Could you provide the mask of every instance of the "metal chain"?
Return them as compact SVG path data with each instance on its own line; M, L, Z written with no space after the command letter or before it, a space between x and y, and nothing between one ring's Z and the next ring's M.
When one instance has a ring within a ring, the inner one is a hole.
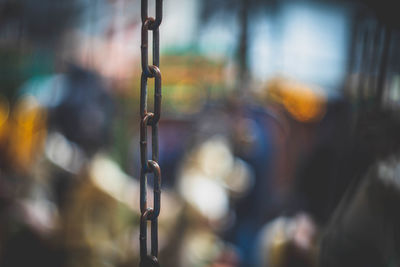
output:
M141 0L141 17L142 21L141 44L141 60L142 70L140 92L140 114L141 118L140 127L140 146L141 162L140 185L140 208L141 212L140 227L140 267L156 266L160 266L158 259L158 218L160 211L161 189L161 171L158 162L158 122L160 118L161 108L161 73L159 67L159 29L162 19L162 0L155 0L156 4L156 18L148 17L148 0ZM149 78L155 78L154 89L154 112L147 111L147 82ZM153 208L147 206L147 176L150 172L154 175L154 182L153 186L154 198ZM153 31L153 65L148 65L148 32ZM152 129L152 160L147 160L147 128L149 125ZM149 255L147 249L147 233L148 221L151 221L151 250Z

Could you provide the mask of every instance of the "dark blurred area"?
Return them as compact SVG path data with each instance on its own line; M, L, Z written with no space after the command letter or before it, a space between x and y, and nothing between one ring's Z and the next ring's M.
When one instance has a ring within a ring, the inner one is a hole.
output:
M160 27L161 61L163 80L162 116L159 124L159 161L162 172L162 201L159 222L159 259L164 267L225 267L248 266L290 267L400 266L400 116L400 21L395 3L391 1L267 0L164 0L163 22ZM141 27L140 0L0 0L0 267L40 266L45 267L112 267L139 266L139 193L140 157L139 153L140 35ZM148 95L153 95L153 87L150 81ZM151 11L156 1L149 1Z

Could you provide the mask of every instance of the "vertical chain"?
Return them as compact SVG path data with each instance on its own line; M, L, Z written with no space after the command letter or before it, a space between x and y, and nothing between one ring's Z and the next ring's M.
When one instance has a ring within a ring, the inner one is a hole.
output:
M140 184L140 208L141 212L140 225L140 267L155 266L159 266L158 255L158 218L160 211L161 189L161 171L158 162L158 122L160 118L161 110L161 73L159 67L160 58L159 57L159 28L162 18L162 0L155 0L156 4L156 14L155 18L148 16L148 0L141 0L141 17L142 21L141 42L141 62L142 70L140 90L140 114L141 118L140 127L140 153L141 161ZM147 109L147 82L149 78L154 78L154 111L150 113ZM147 176L150 172L154 175L153 194L154 192L153 208L147 206ZM148 32L153 31L153 65L148 65ZM152 129L152 160L147 160L147 128L149 125ZM151 249L149 254L147 248L147 230L149 220L151 227Z

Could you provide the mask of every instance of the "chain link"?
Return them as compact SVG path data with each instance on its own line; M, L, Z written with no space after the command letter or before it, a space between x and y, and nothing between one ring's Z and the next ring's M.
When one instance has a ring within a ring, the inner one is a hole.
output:
M140 90L140 114L141 118L140 127L140 156L141 160L140 183L140 208L141 212L140 225L140 267L156 266L160 266L158 259L158 217L160 213L161 189L161 171L158 162L158 124L161 114L161 73L159 67L160 58L159 49L159 29L162 19L162 0L155 0L156 6L155 18L148 16L148 0L141 0L141 17L142 21L141 42L141 62L142 70ZM154 78L154 113L147 110L148 78ZM153 194L154 192L153 208L147 206L147 174L154 174ZM148 32L153 31L153 65L148 65ZM152 160L147 160L147 141L148 137L147 132L149 126L152 130ZM148 221L151 221L151 249L149 255L147 249L147 235Z

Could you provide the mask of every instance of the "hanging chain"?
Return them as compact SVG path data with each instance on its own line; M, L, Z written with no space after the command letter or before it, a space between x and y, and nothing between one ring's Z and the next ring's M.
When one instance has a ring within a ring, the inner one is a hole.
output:
M161 173L158 161L158 122L160 118L161 108L161 73L159 67L159 28L162 18L162 0L155 0L156 4L156 14L155 18L148 16L148 0L141 0L141 17L142 21L141 42L141 62L142 70L140 90L140 114L141 118L140 127L140 148L141 162L140 185L140 208L141 212L140 225L140 267L155 266L159 266L158 255L158 218L160 211L161 187ZM154 78L154 112L148 112L147 107L147 82L149 78ZM154 175L154 183L153 187L154 199L153 208L147 206L147 176L150 172ZM148 32L153 31L153 65L148 65ZM152 130L152 160L147 160L147 129L148 125ZM147 229L148 221L151 221L151 250L149 255L147 249Z

